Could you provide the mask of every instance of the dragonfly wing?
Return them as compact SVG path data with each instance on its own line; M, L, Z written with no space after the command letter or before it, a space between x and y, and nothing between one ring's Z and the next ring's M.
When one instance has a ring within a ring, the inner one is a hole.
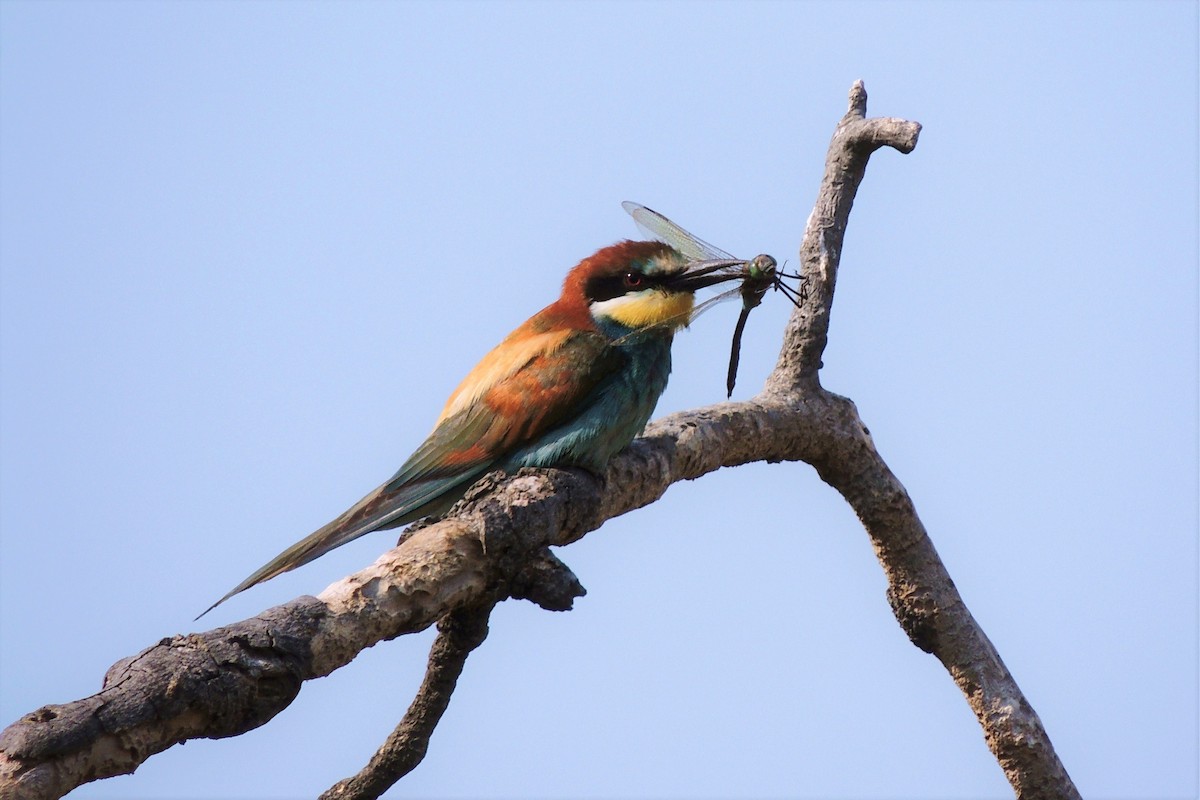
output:
M697 261L724 260L737 261L733 256L691 234L661 214L649 208L630 201L624 201L621 206L630 214L641 229L652 237L672 246L690 260Z

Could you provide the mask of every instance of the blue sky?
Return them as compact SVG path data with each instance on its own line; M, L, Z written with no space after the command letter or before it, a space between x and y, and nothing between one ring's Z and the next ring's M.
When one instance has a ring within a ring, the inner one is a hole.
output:
M111 663L168 635L199 629L192 617L267 558L338 513L393 471L424 436L456 381L509 330L555 297L564 272L600 246L637 234L619 201L641 201L729 252L794 260L831 134L855 78L867 82L870 114L904 116L925 125L916 152L874 156L850 222L822 382L855 400L883 455L906 486L960 590L1037 710L1078 786L1088 798L1193 797L1197 794L1197 17L1196 3L32 3L3 1L0 18L0 725L42 705L92 694ZM883 575L852 512L805 464L742 466L674 487L660 503L616 520L561 553L590 591L568 615L506 602L468 668L424 764L388 797L1010 797L965 701L936 660L910 646L885 604ZM134 775L80 788L78 798L310 797L360 766L401 716L423 669L430 634L376 646L339 673L310 685L272 724L234 740L191 742L152 759ZM735 304L712 311L675 342L675 372L659 413L721 401ZM365 566L392 541L380 533L234 599L202 621L205 628L245 617ZM788 308L777 295L749 320L737 397L751 396L772 366Z

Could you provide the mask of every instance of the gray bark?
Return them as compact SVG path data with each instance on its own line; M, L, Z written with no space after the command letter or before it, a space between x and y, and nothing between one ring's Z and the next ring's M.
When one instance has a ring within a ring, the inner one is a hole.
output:
M0 733L0 798L57 798L84 782L131 772L147 758L189 738L235 736L265 723L290 703L306 680L326 675L381 641L424 629L463 609L475 609L473 635L459 634L459 645L442 636L431 654L428 695L424 684L408 714L432 731L424 709L443 708L466 653L486 634L486 612L497 599L526 596L548 609L566 609L583 588L546 547L569 544L616 516L653 502L673 483L753 461L802 461L813 465L822 479L839 491L861 519L888 581L887 601L912 643L939 658L979 719L986 741L1020 799L1079 798L1038 717L954 587L905 490L880 457L852 401L822 389L818 380L847 220L871 152L886 146L908 154L916 145L920 125L897 119L866 119L866 94L860 81L850 91L849 109L835 129L818 198L805 229L800 262L807 293L788 323L779 360L762 393L747 402L723 403L662 418L612 461L603 480L577 470L525 470L515 476L491 475L443 520L415 530L371 566L332 585L318 597L300 597L235 625L161 641L110 668L98 695L33 711ZM391 751L386 744L373 762L416 765L429 737L402 721ZM369 767L330 790L328 797L375 797L386 779ZM357 792L353 780L375 788ZM437 672L439 657L449 671Z

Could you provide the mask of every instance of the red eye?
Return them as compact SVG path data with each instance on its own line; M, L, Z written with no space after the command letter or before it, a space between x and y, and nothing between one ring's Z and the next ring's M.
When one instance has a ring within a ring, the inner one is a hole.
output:
M642 285L644 281L644 276L635 272L628 272L623 276L624 286L631 288L635 288Z

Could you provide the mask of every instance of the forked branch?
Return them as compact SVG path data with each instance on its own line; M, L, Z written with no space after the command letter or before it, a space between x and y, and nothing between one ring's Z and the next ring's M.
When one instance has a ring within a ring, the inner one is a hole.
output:
M488 619L495 603L485 602L480 605L455 609L438 623L438 634L431 649L426 674L414 700L400 723L364 768L353 777L340 781L320 796L319 800L365 800L377 798L420 763L427 749L430 738L447 707L468 655L485 640L488 632Z
M860 81L851 89L849 108L835 130L815 207L806 225L800 260L808 294L788 323L779 360L762 393L747 402L723 403L662 418L609 464L605 481L574 470L523 471L514 477L491 476L443 520L418 530L367 568L330 586L318 598L302 597L232 626L164 640L109 670L101 692L83 700L38 709L0 733L0 798L54 798L85 782L132 771L151 755L190 738L234 736L263 724L289 704L305 680L327 675L376 642L424 629L451 614L451 627L503 595L528 596L547 607L565 607L583 590L563 566L535 566L551 546L571 543L615 516L656 501L671 483L751 461L805 461L844 496L863 522L888 580L888 601L911 641L943 662L979 720L987 742L1021 800L1079 797L1037 716L957 592L917 516L911 499L877 452L852 402L822 389L818 378L847 220L871 153L883 146L907 153L915 147L920 127L910 121L866 118L866 94ZM430 730L400 724L413 753L426 747ZM449 699L448 689L421 693L413 708L428 700L429 709ZM328 796L353 797L353 779L334 788ZM386 746L377 759L405 762L411 755L389 756ZM462 642L482 640L477 626ZM470 650L460 645L450 663Z

